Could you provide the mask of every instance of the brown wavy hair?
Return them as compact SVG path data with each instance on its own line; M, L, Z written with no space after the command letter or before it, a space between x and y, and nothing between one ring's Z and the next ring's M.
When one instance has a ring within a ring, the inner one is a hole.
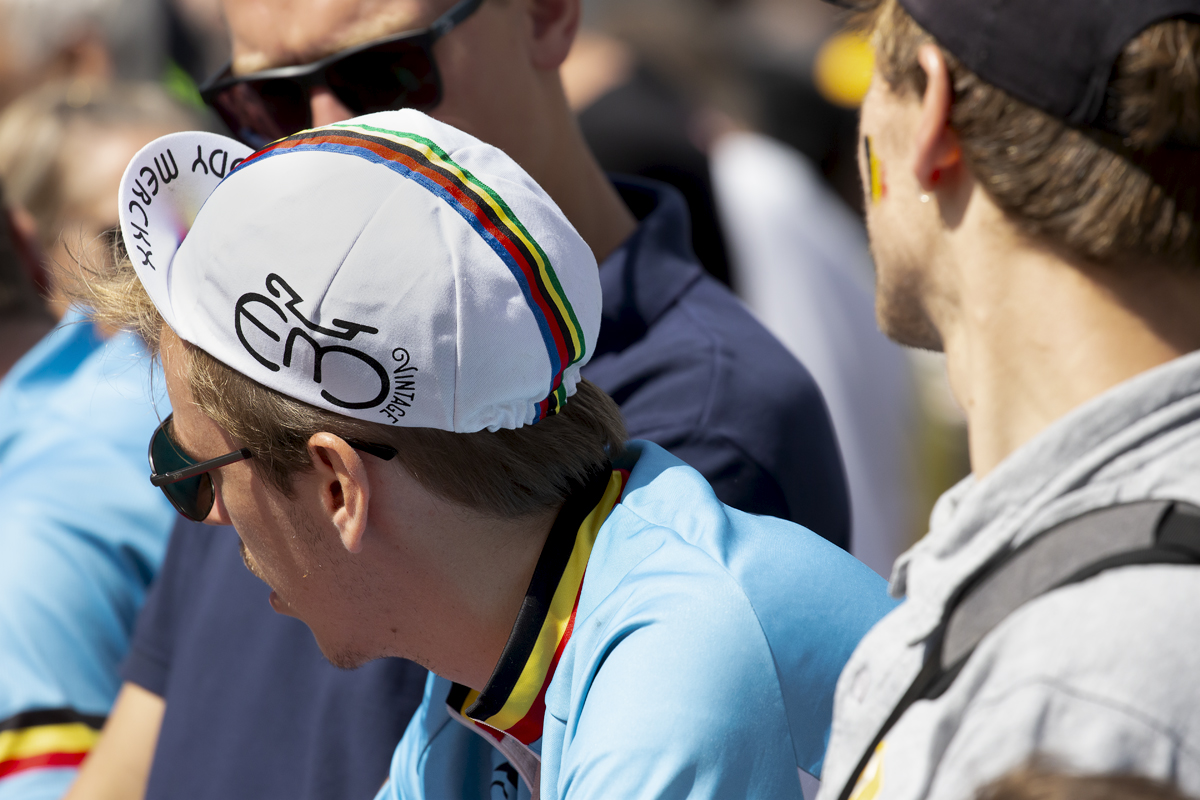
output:
M1188 268L1200 267L1200 23L1176 18L1150 26L1127 44L1118 60L1108 87L1108 115L1116 121L1117 134L1072 127L981 80L943 48L954 89L950 123L960 138L966 163L988 193L1021 231L1096 263L1162 263ZM878 72L896 92L923 94L927 78L916 57L923 43L938 43L894 0L860 3L860 23L871 34Z

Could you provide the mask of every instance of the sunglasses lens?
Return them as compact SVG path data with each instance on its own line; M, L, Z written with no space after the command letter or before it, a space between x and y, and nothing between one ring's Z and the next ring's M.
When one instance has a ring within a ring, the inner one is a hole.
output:
M195 521L203 521L211 510L214 498L213 484L209 475L205 474L164 485L160 487L171 503L183 516ZM180 470L192 466L197 463L180 452L168 434L169 423L165 422L154 432L150 449L150 466L153 471L160 474Z
M297 82L284 79L239 82L218 91L209 100L237 139L258 150L276 140L311 126L311 113L307 90Z
M436 106L440 99L440 84L432 57L424 38L382 44L348 56L329 66L326 72L326 82L330 89L346 107L356 114L370 113L407 107L426 110Z

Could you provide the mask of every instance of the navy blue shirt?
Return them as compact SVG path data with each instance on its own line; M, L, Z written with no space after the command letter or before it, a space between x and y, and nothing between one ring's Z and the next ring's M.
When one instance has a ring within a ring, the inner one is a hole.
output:
M810 374L746 309L725 287L704 272L691 252L688 211L679 193L663 184L626 178L615 182L624 200L642 223L629 240L600 266L603 312L597 349L582 374L618 401L631 438L652 440L701 472L724 503L748 512L793 520L848 550L850 522L848 492L836 440L822 395Z
M163 568L142 613L123 677L166 699L166 709L147 789L146 800L180 796L181 791L194 800L252 797L262 800L373 797L387 776L390 757L422 695L424 671L405 660L382 659L353 672L341 672L324 661L306 625L274 613L267 602L269 589L246 571L233 530L178 523ZM686 208L679 193L658 183L619 181L617 187L642 224L628 242L600 266L604 305L599 343L584 375L618 400L631 437L659 443L703 473L724 502L747 511L793 519L843 547L848 545L849 505L840 458L825 404L810 374L724 288L701 269L691 251Z

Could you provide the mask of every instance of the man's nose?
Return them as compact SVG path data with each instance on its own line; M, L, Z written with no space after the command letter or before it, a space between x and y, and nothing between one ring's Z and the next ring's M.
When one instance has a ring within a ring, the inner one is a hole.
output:
M314 128L346 120L354 116L353 112L344 106L327 87L317 87L312 90L310 97L310 105Z

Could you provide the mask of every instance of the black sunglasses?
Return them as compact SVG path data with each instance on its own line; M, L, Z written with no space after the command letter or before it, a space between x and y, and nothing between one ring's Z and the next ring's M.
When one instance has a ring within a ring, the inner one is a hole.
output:
M433 44L476 11L484 0L461 0L425 29L406 32L346 50L308 64L270 69L240 77L232 76L230 64L199 89L203 100L217 111L236 138L257 150L282 137L313 127L309 93L313 87L327 87L348 110L357 115L409 107L429 111L441 101L442 87L432 51Z
M188 519L199 522L207 518L215 501L215 490L210 471L253 457L252 451L244 448L213 459L197 462L182 451L170 435L171 414L166 417L153 433L150 443L148 456L152 472L150 480L153 486L159 487L178 512ZM388 461L398 454L394 447L351 440L345 440L355 449Z

